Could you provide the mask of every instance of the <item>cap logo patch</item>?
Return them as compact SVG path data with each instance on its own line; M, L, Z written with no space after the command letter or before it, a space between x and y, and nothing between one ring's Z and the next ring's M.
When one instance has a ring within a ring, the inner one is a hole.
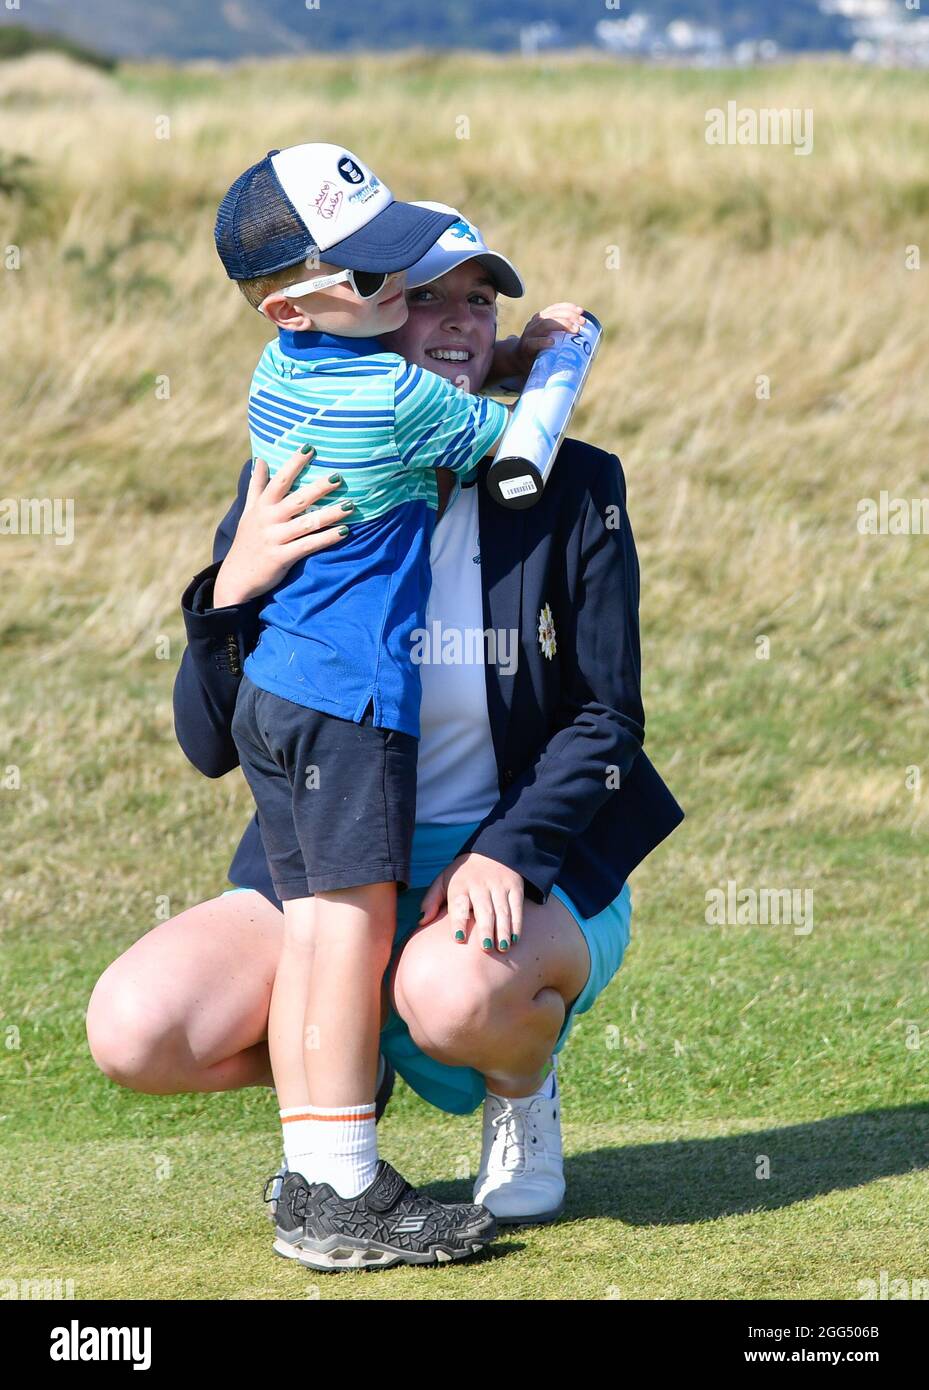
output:
M372 175L370 180L352 194L348 195L348 203L355 203L359 202L364 203L374 196L380 186L380 183L376 176Z
M463 219L459 219L448 228L447 234L458 239L466 239L476 244L478 239L469 225Z
M342 202L343 193L328 182L323 182L312 204L321 218L328 220L335 216Z
M364 173L350 156L346 155L339 159L337 167L340 175L347 182L353 184L358 184L364 181Z

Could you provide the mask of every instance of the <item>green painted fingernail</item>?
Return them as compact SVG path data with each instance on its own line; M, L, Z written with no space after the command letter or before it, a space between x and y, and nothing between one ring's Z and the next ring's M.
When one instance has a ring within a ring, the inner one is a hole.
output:
M335 472L329 476L328 482L335 483L341 481L341 473Z
M464 941L465 937L464 931L459 929L455 933L455 939L458 941Z
M499 941L499 950L504 951L508 949L508 941L505 937Z
M493 944L491 938L484 938L482 943L483 949L491 949Z
M513 932L511 940L513 944L517 943L519 938L518 934L514 933Z
M314 447L309 442L301 447L301 453L305 454L305 455L315 451Z
M348 534L350 529L347 525L343 525L338 528L338 534L344 536Z
M345 500L341 505L341 510L349 511L354 509L354 502L350 500Z

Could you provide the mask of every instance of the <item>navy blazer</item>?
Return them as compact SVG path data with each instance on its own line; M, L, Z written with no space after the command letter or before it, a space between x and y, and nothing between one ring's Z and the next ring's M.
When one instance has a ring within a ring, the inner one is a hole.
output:
M496 664L486 663L488 714L499 776L500 800L461 847L503 862L523 876L527 898L544 904L555 881L588 918L612 901L635 866L681 822L684 813L643 751L644 717L640 695L639 568L625 505L625 480L617 457L570 438L563 443L541 500L532 509L507 510L492 499L485 482L489 459L482 460L477 477L484 623L488 630L516 629L520 638L515 672L504 674ZM222 609L211 608L213 581L237 529L250 476L250 463L240 474L238 496L215 534L213 564L192 579L181 600L188 641L174 685L175 732L187 757L205 776L221 777L239 763L230 727L243 660L257 640L264 597ZM253 816L228 871L232 884L255 887L277 905L257 821ZM540 615L547 604L553 621L555 651L540 638Z

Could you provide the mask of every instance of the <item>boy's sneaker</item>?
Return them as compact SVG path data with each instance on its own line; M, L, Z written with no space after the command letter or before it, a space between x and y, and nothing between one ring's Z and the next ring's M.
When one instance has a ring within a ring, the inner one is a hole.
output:
M499 1224L529 1225L553 1221L563 1213L565 1188L560 1120L561 1105L557 1077L557 1054L553 1054L553 1071L546 1077L539 1096L529 1105L514 1105L505 1099L488 1094L484 1101L482 1154L480 1167L473 1191L474 1200L483 1204L493 1213Z
M383 1054L379 1054L379 1065L378 1072L379 1082L376 1096L375 1123L380 1120L392 1095L395 1083L396 1075L394 1066ZM268 1215L273 1224L276 1220L277 1202L279 1198L284 1178L288 1171L286 1159L283 1157L281 1166L273 1176L265 1182L264 1199L268 1204Z
M380 1159L374 1181L356 1197L343 1198L327 1183L308 1183L300 1173L289 1172L285 1178L277 1206L276 1237L272 1246L277 1253L319 1271L443 1263L465 1258L480 1251L496 1235L496 1220L484 1206L468 1204L442 1204L414 1188L386 1160Z

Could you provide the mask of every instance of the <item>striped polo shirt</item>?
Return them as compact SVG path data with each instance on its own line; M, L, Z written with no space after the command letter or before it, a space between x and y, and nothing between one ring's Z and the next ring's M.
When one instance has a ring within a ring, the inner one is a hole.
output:
M430 584L429 547L439 504L435 469L442 466L466 476L497 442L509 420L505 406L461 391L443 378L384 350L376 339L282 330L261 356L251 384L248 412L253 459L264 458L273 476L298 447L310 442L317 454L295 479L295 487L340 471L346 484L334 496L355 501L344 539L298 562L270 594L261 612L262 632L243 668L257 686L306 707L360 723L370 706L375 724L419 737L420 681L410 653L414 629L423 628ZM332 504L326 497L313 510Z

